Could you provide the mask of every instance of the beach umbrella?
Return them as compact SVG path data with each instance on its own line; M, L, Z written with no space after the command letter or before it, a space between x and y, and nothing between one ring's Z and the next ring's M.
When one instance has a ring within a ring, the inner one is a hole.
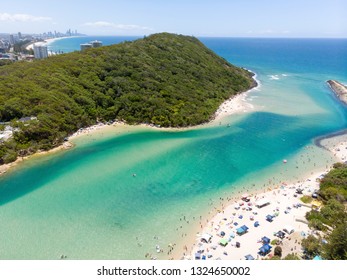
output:
M254 224L255 227L258 227L259 226L259 222L257 220Z
M231 239L232 238L236 237L235 236L235 235L232 231L230 234Z
M222 230L220 234L222 237L225 236L225 232L223 231Z

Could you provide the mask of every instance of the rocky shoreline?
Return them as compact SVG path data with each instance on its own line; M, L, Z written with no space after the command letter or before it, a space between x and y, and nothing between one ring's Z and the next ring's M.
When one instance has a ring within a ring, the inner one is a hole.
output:
M328 80L327 82L330 87L332 90L341 101L342 102L346 105L347 105L347 86L346 86L339 82L334 80Z

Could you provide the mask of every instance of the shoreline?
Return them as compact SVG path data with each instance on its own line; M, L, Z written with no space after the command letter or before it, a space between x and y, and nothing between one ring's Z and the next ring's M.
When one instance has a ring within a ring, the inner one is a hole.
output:
M323 175L327 173L331 170L332 166L321 170L316 170L314 172L307 171L302 180L288 182L284 182L275 187L267 187L267 190L261 189L247 190L247 196L250 200L251 206L242 200L242 196L240 192L228 198L226 205L222 204L211 217L204 218L205 222L200 224L199 231L191 232L191 243L175 254L175 259L195 260L197 252L202 258L203 254L207 259L244 260L246 255L251 255L256 259L264 259L265 257L258 255L259 249L262 245L261 238L266 236L272 240L276 239L280 240L282 249L282 258L291 253L301 255L301 240L308 235L313 233L308 227L305 214L313 208L310 204L304 204L299 198L305 195L311 196L314 191L319 189L319 181ZM320 140L320 148L326 149L336 158L336 162L347 162L347 133L339 133L327 136ZM282 239L274 236L275 232L282 231L288 227L292 227L295 231ZM267 199L271 204L258 209L255 204L262 199ZM249 229L244 235L237 235L237 229L245 224ZM211 240L209 243L201 242L201 237L211 235ZM275 216L272 223L265 220L268 214ZM224 238L229 241L225 247L218 243ZM302 194L297 194L295 190L299 188L303 190ZM254 227L254 221L259 221L260 227ZM272 249L270 256L273 255L275 245L271 245ZM236 248L236 241L241 244L240 248ZM225 236L219 235L223 231ZM253 210L247 210L249 206ZM297 207L298 203L302 206Z
M15 161L7 164L0 165L0 176L4 175L9 171L11 170L19 164L21 164L25 161L32 158L33 157L40 156L48 154L56 153L57 152L66 150L70 149L74 147L74 144L68 141L67 141L54 148L47 151L39 151L33 154L26 156L22 157L18 157Z
M345 105L347 105L347 87L343 84L337 81L333 80L328 80L327 83L332 91L333 91L338 99Z
M33 42L29 44L26 48L28 50L33 49L34 45L39 46L44 46L59 40L64 39L75 37L84 37L82 36L66 36L64 37L52 38L46 39L42 41Z
M50 39L46 39L42 41L39 41L31 43L25 48L28 50L33 49L34 47L34 45L39 46L44 46L50 43L55 41L61 38L52 38ZM68 38L66 37L60 37L63 38Z
M235 95L222 103L208 122L198 125L178 128L170 127L158 127L154 125L141 123L136 125L129 125L121 121L116 121L111 124L100 123L84 128L80 129L68 137L69 141L62 144L48 151L39 152L25 157L18 157L16 161L6 164L0 165L0 176L4 175L7 171L21 162L33 156L51 153L72 148L74 145L72 141L78 137L85 135L90 135L105 129L116 129L142 128L146 128L164 131L180 131L200 128L206 126L208 126L224 118L224 117L239 113L243 113L254 110L254 106L249 103L245 100L249 93L260 88L261 84L256 78L257 74L249 70L247 70L254 74L252 78L254 81L254 86L246 91ZM45 44L52 41L62 39L67 37L49 39L40 43ZM34 46L34 43L30 45Z

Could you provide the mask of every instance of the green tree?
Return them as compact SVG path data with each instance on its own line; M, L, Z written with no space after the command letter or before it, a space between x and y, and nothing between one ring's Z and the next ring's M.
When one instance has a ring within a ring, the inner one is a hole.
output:
M327 244L324 245L322 255L324 259L333 260L347 260L347 218L344 222L336 226L336 227L328 237L327 240Z
M321 247L322 249L321 241L312 235L309 235L307 238L303 239L302 244L303 249L304 247L304 252L306 256L312 259L314 257L321 254Z
M300 259L295 253L292 253L288 254L285 258L284 256L283 260L300 260Z
M282 248L280 246L276 246L274 250L274 255L280 257L282 256Z

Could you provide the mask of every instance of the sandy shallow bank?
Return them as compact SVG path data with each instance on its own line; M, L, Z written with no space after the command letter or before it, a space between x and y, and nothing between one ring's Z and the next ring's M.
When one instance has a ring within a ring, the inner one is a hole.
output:
M180 128L163 128L148 124L130 125L120 121L117 121L111 124L99 123L89 127L80 129L69 137L69 142L65 142L61 145L49 151L40 152L26 157L20 157L14 162L7 164L0 165L0 176L6 173L11 168L18 165L21 162L35 155L40 155L48 153L53 153L62 150L73 148L73 140L81 136L90 136L96 133L102 133L105 131L113 130L116 132L123 132L129 129L146 128L173 131L180 131L189 129L202 128L200 127L211 125L227 116L239 113L245 113L252 110L255 110L254 106L246 101L247 96L254 90L260 89L260 82L256 78L256 74L254 74L255 87L243 93L238 94L232 97L221 104L210 122L195 126ZM57 38L53 39L48 39L42 42L37 42L28 46L26 49L33 48L33 45L44 45L55 40L64 39L62 38Z

